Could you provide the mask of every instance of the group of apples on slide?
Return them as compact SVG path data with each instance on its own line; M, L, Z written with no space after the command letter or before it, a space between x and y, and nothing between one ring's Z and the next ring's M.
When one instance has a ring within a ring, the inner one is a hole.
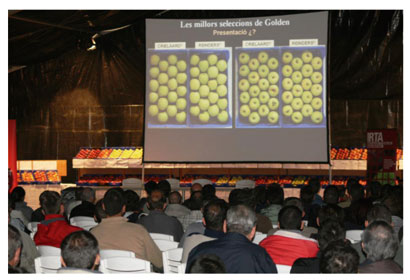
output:
M18 183L26 184L41 183L45 184L54 183L60 183L61 181L57 171L55 170L25 170L19 172L17 177Z

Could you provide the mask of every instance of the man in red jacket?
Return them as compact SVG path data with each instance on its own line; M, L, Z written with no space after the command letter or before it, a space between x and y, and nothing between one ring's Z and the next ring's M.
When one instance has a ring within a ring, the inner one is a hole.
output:
M82 228L77 227L69 225L63 215L64 211L64 207L61 201L61 197L57 192L53 191L44 191L40 196L40 204L45 218L37 227L37 231L34 237L34 241L37 246L41 245L45 245L52 246L59 248L63 239L72 232L82 230Z

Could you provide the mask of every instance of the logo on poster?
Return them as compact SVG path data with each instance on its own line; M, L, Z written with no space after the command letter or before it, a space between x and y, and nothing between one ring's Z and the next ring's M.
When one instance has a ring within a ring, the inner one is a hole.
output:
M382 132L368 132L367 137L367 142L368 148L382 148L384 147L383 136Z

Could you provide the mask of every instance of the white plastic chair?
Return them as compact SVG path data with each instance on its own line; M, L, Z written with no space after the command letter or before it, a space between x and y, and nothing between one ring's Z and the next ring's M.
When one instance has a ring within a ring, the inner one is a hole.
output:
M260 232L256 232L255 237L254 235L253 243L255 244L259 244L263 239L267 237L267 234L264 234Z
M279 274L289 274L292 267L293 266L284 265L280 265L276 264L277 270Z
M151 266L149 261L144 260L136 258L124 257L115 257L113 258L101 259L99 269L103 273L151 273Z
M160 250L162 252L168 250L177 248L179 243L178 242L166 240L155 239L152 241L154 241Z
M60 256L42 256L35 258L34 262L35 264L35 272L39 274L42 273L42 274L47 273L57 273L57 270L61 268L61 265Z
M131 251L121 250L107 249L104 249L100 250L100 255L101 259L104 259L116 257L126 257L135 258L135 253Z
M255 182L251 180L241 180L236 182L236 188L254 188L255 186Z
M175 188L180 187L180 181L176 179L172 178L167 178L169 179L165 179L170 183L171 188Z
M134 189L142 187L143 184L141 179L135 178L127 178L122 181L122 187L125 188L129 188Z
M61 249L56 247L44 245L40 245L36 247L41 257L42 256L61 256Z
M99 224L95 222L94 218L90 217L81 216L77 216L70 219L70 223L71 225L83 228L83 229L88 231L92 228L98 225Z
M174 237L171 235L164 234L158 233L150 233L151 238L155 240L155 239L160 240L165 240L174 241Z
M73 225L73 223L84 222L95 222L95 221L93 217L83 216L78 216L70 218L70 224Z
M162 252L163 264L164 273L177 273L181 274L185 273L185 270L181 262L183 252L183 248L177 248L168 250Z
M202 185L200 186L204 186L208 184L212 184L212 181L208 179L199 178L201 179L196 179L192 181L192 184L198 183Z
M361 240L361 236L363 232L363 230L347 230L346 233L346 239L348 239L351 243L356 244L354 243L359 243Z

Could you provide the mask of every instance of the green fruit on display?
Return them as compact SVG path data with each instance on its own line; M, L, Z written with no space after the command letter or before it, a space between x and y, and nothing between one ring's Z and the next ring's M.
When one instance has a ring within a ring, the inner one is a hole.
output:
M200 85L201 85L199 80L197 79L191 79L190 84L190 89L195 91L199 90Z
M239 81L239 85L238 86L241 91L246 91L248 90L250 85L247 79L243 79Z
M199 92L191 92L190 95L190 103L192 104L196 104L198 103L200 99L200 95Z
M170 105L166 108L168 109L166 110L169 117L175 117L177 113L177 107L174 105Z
M199 104L198 104L200 109L202 110L200 111L207 111L210 105L210 103L208 99L200 99Z
M176 102L176 106L180 111L185 110L187 102L185 98L178 98Z
M162 112L158 114L158 121L161 123L166 123L168 120L168 116L166 112Z
M150 116L154 116L153 117L157 115L159 111L158 106L156 105L150 105L148 111Z
M199 68L201 72L207 72L209 65L208 61L207 60L203 60L199 62Z
M301 83L303 89L307 91L311 89L312 85L312 81L309 79L303 79Z
M199 118L202 123L206 123L208 122L210 117L208 112L204 112L199 114Z
M259 79L259 76L257 72L254 71L252 72L248 75L248 81L251 83L249 84L254 84L258 83Z
M313 98L313 97L312 93L308 91L304 91L302 95L302 101L307 104L311 103L311 102Z
M219 99L219 95L218 94L214 92L210 92L208 97L209 101L211 104L215 104L218 100Z
M260 102L258 98L251 98L249 104L250 109L253 110L257 110L259 108L260 104Z
M259 59L253 58L249 60L248 65L251 71L252 70L254 71L257 70L260 64L258 60Z
M294 70L298 70L303 66L303 62L301 58L298 57L294 58L291 62L291 64Z
M190 114L197 117L200 113L200 109L199 106L191 106L190 109Z
M276 72L270 72L268 75L268 81L272 84L276 84L279 80L279 74Z
M208 86L210 89L211 90L216 90L218 85L217 81L215 80L209 80L208 82Z
M227 62L224 60L222 59L218 61L216 65L219 71L220 72L224 72L227 68Z
M245 103L245 104L249 102L250 98L250 96L248 92L242 92L239 97L241 103Z
M177 101L178 97L177 93L174 91L170 92L169 91L168 98L168 102L171 103L175 103Z
M270 123L274 124L278 122L279 118L279 114L275 111L270 111L267 117L267 118L269 122Z
M214 117L218 115L219 113L219 109L218 105L214 104L215 105L211 105L208 109L208 112L211 117Z
M241 53L239 56L239 62L242 64L247 64L250 58L248 54L246 53Z
M321 98L315 97L314 99L313 97L311 104L313 108L313 109L318 110L320 110L322 107L322 103L323 105Z
M249 88L249 93L251 96L252 97L256 97L258 96L260 92L260 88L258 86L254 85Z
M260 91L259 98L260 102L264 104L265 103L267 103L270 97L268 93L269 92L263 91L261 93Z
M313 67L309 64L305 64L304 66L303 64L301 71L303 76L306 77L310 77L312 75L313 71Z
M290 77L293 72L293 70L291 66L289 65L285 65L284 67L283 65L282 72L283 76L286 77Z
M311 118L312 122L317 123L315 124L320 124L322 122L323 118L323 114L321 112L317 111L316 111L311 114Z
M290 104L292 102L293 98L293 94L289 91L286 91L282 93L282 101L286 104Z
M282 62L286 64L290 63L292 61L293 57L292 53L288 52L285 52L282 56Z
M258 59L260 63L266 63L268 60L269 56L266 52L262 51L263 52L259 52L258 55Z
M167 84L169 89L172 90L176 90L176 89L178 85L178 83L176 79L174 78L168 80L168 84Z
M209 65L215 65L217 63L218 59L218 57L214 54L209 54L207 58Z
M208 68L208 72L209 78L213 79L217 77L219 73L218 68L216 66L212 66Z
M301 72L300 71L296 71L294 72L293 72L291 76L293 83L297 84L301 82L303 77Z
M150 77L155 78L157 78L160 72L160 71L158 67L153 67L149 70L150 76Z
M248 117L250 115L251 111L248 105L244 104L246 105L242 105L240 108L240 115L243 117Z
M158 94L154 92L150 92L149 95L149 99L150 103L156 103L158 99Z
M322 80L322 74L319 72L314 72L311 77L312 82L316 84L320 83Z
M293 113L293 109L291 105L286 105L282 107L282 112L284 116L290 117Z
M269 59L267 65L269 68L269 69L273 70L277 69L277 68L279 64L278 60L275 58L273 57Z
M200 57L197 55L192 55L190 59L190 63L192 66L196 66L199 62L200 61Z
M207 85L207 84L209 80L208 74L206 73L201 73L198 78L202 86L203 85Z
M276 110L279 106L279 100L276 98L270 98L268 101L268 106L270 110Z
M176 119L178 123L184 123L186 120L186 112L182 111L184 112L180 112L176 115Z
M219 119L217 120L221 123L226 123L228 120L229 116L227 112L228 111L223 111L219 113L217 118Z
M291 118L293 122L293 123L298 124L302 122L303 120L303 116L301 112L294 112L291 116Z
M191 77L195 77L194 78L198 77L200 73L200 69L197 67L194 67L190 68L190 73Z
M178 69L178 71L183 72L186 70L187 66L185 61L181 60L179 60L176 65Z
M228 102L226 98L222 98L218 100L217 103L218 106L220 110L225 110L227 108L228 104Z
M199 93L202 98L204 98L208 97L210 90L208 86L206 85L201 85L199 89Z
M178 59L176 55L169 55L167 59L169 64L174 65L176 64Z
M311 116L312 112L313 114L313 109L311 105L309 104L304 104L301 110L301 112L304 117L308 117Z
M150 58L150 64L155 66L159 64L158 63L160 62L160 57L157 55L152 55Z
M286 78L282 80L282 85L283 89L287 90L291 90L293 86L293 82L290 78Z
M295 110L300 110L303 106L303 102L301 98L294 98L291 103L292 108Z
M322 63L323 65L322 59L319 57L314 57L311 62L312 66L314 70L318 70L322 68Z
M303 90L302 86L297 84L298 85L294 85L292 89L292 93L294 97L298 97L302 96Z
M217 76L216 80L219 85L223 85L226 84L227 80L227 76L224 74L218 74L218 76Z
M164 97L168 95L169 90L167 86L160 86L158 89L158 93L160 97Z
M304 63L310 63L313 57L312 53L308 51L306 51L302 53L302 56L301 56Z
M228 91L226 86L224 85L219 85L217 88L217 92L220 97L222 97L226 96Z
M179 97L183 97L185 96L187 92L187 88L184 86L178 86L177 89L177 93Z
M168 68L168 64L169 65L167 61L163 60L159 62L159 67L160 71L165 72L166 72Z
M239 69L239 75L243 77L247 77L250 72L250 70L248 66L246 65L242 65Z
M149 83L149 87L151 91L155 91L154 92L158 90L159 84L157 80L151 80Z
M267 90L269 87L269 81L266 79L261 79L258 81L258 85L261 90Z
M260 117L258 113L257 112L253 112L249 115L248 119L251 124L256 124L260 122Z
M184 73L179 73L176 75L176 79L178 83L179 84L185 84L187 79L187 75Z
M260 106L258 110L259 115L262 117L266 117L268 115L269 111L269 109L267 105L264 104Z
M158 77L158 81L160 85L162 85L167 84L168 80L168 75L165 73L160 73Z
M311 91L314 96L318 96L321 95L322 91L322 86L319 84L313 84L311 88Z
M163 97L161 97L160 99L159 97L158 104L158 108L162 111L166 110L166 109L168 106L168 102L167 98Z
M267 77L269 73L269 69L268 66L264 65L261 65L258 69L258 73L261 78L263 78Z
M279 87L276 85L272 85L268 87L268 92L271 97L276 97L278 95L279 91Z

